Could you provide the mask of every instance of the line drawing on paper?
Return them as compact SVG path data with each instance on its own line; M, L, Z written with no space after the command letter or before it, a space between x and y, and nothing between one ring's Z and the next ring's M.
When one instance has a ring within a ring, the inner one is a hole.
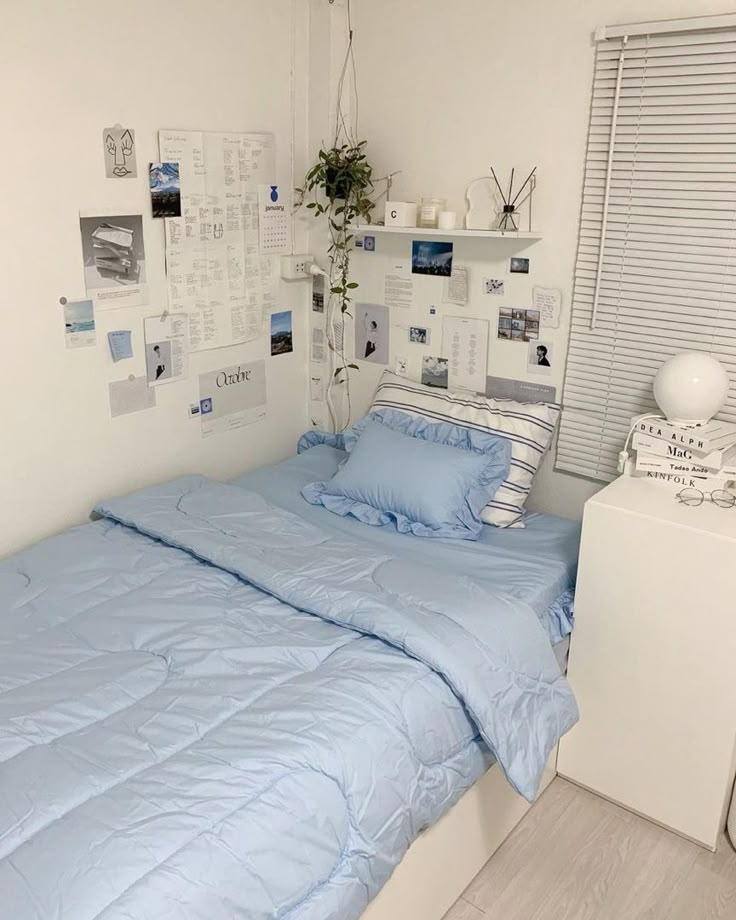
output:
M137 173L134 132L130 129L119 127L105 128L103 132L106 178L121 178L136 177Z

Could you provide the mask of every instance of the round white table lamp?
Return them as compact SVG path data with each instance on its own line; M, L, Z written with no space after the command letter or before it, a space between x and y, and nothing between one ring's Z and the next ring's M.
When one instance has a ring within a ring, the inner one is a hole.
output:
M683 352L668 359L658 371L654 381L654 396L661 410L668 420L676 424L697 425L706 423L722 408L728 393L729 379L726 371L719 361L707 354L699 352Z

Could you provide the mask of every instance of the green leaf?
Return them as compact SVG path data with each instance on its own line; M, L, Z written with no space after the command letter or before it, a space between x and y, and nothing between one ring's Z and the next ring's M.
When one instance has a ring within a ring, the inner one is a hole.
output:
M358 365L353 363L351 363L347 365L348 368L353 369L359 371L360 369Z
M356 282L350 282L345 286L349 289L354 289L359 287L359 284Z

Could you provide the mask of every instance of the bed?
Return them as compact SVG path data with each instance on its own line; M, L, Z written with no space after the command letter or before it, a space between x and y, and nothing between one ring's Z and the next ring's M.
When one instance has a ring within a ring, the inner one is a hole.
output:
M58 535L0 564L0 918L11 920L173 920L277 917L298 920L409 917L402 900L434 860L440 889L425 919L448 907L464 872L500 842L550 776L558 737L576 720L574 702L551 649L570 632L579 529L574 522L532 514L524 531L486 529L478 544L421 540L337 517L300 499L300 487L337 469L342 451L318 444L286 462L247 474L228 486L193 476L99 505L97 522ZM467 857L451 867L445 840L459 833L466 839Z

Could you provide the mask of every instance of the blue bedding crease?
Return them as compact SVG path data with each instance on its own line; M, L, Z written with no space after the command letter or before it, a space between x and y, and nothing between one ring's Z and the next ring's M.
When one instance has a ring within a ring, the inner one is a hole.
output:
M356 920L383 885L421 828L433 824L496 758L512 785L531 801L549 753L577 718L576 706L536 611L528 604L462 575L447 574L358 538L328 531L246 489L192 476L100 504L102 520L55 537L0 563L0 912L1 920L329 920Z

